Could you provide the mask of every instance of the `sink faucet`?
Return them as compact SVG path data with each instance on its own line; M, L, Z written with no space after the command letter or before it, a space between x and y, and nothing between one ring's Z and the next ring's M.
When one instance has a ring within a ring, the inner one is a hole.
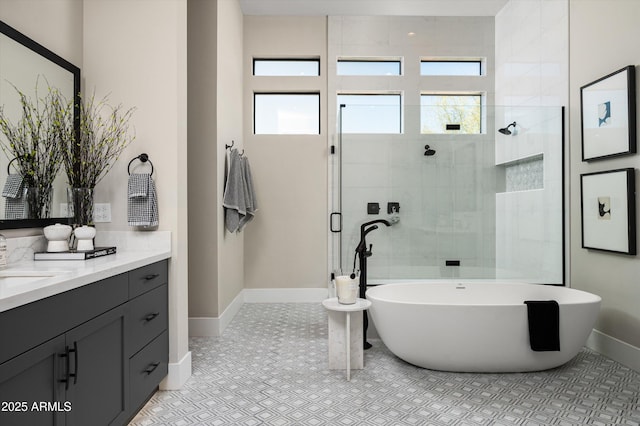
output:
M366 235L369 233L378 228L378 223L384 224L388 227L392 225L389 221L382 219L375 220L363 223L360 228L360 240L355 250L356 253L359 259L359 268L360 272L359 283L359 298L365 298L367 283L367 261L366 259L372 255L372 243L367 250ZM365 350L371 348L372 345L366 340L366 335L368 327L368 316L366 310L363 313L363 347Z

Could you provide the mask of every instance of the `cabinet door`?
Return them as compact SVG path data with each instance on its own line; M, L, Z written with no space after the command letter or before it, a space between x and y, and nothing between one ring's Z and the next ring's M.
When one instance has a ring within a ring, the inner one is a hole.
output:
M71 361L72 379L66 396L72 404L72 410L66 414L67 425L94 425L123 424L126 420L128 405L128 369L125 333L125 328L127 320L124 306L119 306L66 333L66 344L72 351Z
M60 426L64 425L65 411L71 408L65 397L64 383L61 382L65 375L66 360L62 356L65 351L65 341L64 336L59 336L44 343L0 365L0 425L6 426L43 425L53 425Z

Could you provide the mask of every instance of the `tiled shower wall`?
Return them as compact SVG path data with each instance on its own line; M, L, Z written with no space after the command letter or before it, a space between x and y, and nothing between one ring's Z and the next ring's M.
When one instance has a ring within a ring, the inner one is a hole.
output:
M383 227L367 236L375 254L369 259L369 277L374 280L451 277L474 278L517 278L539 282L562 282L562 121L560 108L546 108L564 105L566 100L567 0L511 0L494 20L465 21L461 18L389 18L339 17L329 18L328 93L371 90L402 91L404 102L404 129L402 135L343 135L343 223L342 270L351 270L354 250L359 238L359 225L366 221L386 217L387 202L400 202L400 223L390 228ZM419 92L430 91L478 90L486 94L486 133L479 136L449 135L418 135L417 126ZM481 77L418 77L413 80L406 77L335 77L335 59L341 56L381 57L388 55L402 56L406 74L414 72L420 57L486 57L486 75ZM495 130L513 121L519 122L514 136L499 135ZM329 102L329 128L337 128L338 109ZM367 202L380 202L380 215L367 214ZM429 158L423 155L425 143L437 151ZM461 267L445 267L445 260L461 260ZM333 236L333 266L337 265L335 236ZM330 173L335 179L337 166L334 158ZM338 144L338 131L331 143ZM409 31L420 35L406 38Z
M560 146L562 140L560 107L568 105L568 0L510 0L497 15L495 20L496 42L496 105L504 106L496 114L496 126L501 127L514 121L518 122L516 134L512 136L496 135L496 164L505 166L511 182L518 182L517 186L509 186L496 195L496 264L499 277L516 275L521 278L550 283L561 283L563 279L563 248L562 153L566 146ZM528 163L537 167L522 167Z
M568 106L568 0L510 0L498 14L495 19L495 55L496 60L495 89L496 105L507 106Z
M367 241L373 244L373 256L369 258L369 275L370 279L429 278L447 276L493 276L495 261L495 234L494 119L484 117L486 133L479 135L420 135L420 92L482 92L487 105L494 105L494 21L492 17L329 17L328 25L329 43L328 49L329 129L338 129L338 110L332 102L332 94L356 92L401 93L404 107L402 112L403 134L343 135L343 204L342 267L347 270L352 268L354 251L359 239L359 225L366 221L388 217L387 202L400 202L400 222L389 229L384 226L368 235ZM398 57L402 59L403 76L362 77L336 76L335 62L338 57ZM483 58L486 75L473 77L423 77L419 75L420 58ZM367 214L368 202L380 202L381 212L377 215ZM445 260L461 260L461 267L445 267ZM424 156L426 143L437 152L434 156ZM331 173L335 179L337 165L334 157ZM338 144L337 132L332 142Z
M368 259L369 275L372 280L451 277L493 277L495 235L495 168L493 164L493 140L486 135L464 136L431 136L427 141L437 152L432 156L424 156L425 138L415 137L402 140L386 140L372 141L363 136L347 135L343 137L343 198L345 262L351 267L353 259L353 251L359 240L360 223L376 219L389 219L387 202L400 202L399 222L390 228L380 225L379 229L367 235L367 242L373 244L373 256ZM380 215L367 214L366 202L380 202ZM461 267L445 266L446 260L460 260Z

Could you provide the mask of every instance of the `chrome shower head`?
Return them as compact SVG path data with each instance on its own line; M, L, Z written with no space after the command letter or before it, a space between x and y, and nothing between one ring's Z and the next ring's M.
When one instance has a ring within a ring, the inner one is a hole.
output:
M510 135L513 133L508 129L513 126L515 131L516 122L514 120L514 122L503 128L501 128L497 131L500 133L506 135Z

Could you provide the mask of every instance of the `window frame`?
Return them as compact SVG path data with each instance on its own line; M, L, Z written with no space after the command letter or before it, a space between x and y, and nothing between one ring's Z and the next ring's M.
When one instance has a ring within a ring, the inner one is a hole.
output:
M321 135L322 123L321 100L321 93L317 91L297 92L287 91L254 91L253 94L253 136L266 136L270 135L287 136L316 136ZM257 111L256 106L256 97L261 95L283 95L287 96L291 95L294 96L307 96L312 95L317 97L318 106L317 110L318 126L317 133L256 133L256 115Z
M420 70L419 75L422 77L478 77L484 75L484 60L481 58L420 58ZM423 73L423 63L473 63L478 65L478 74L429 74Z
M336 60L336 76L341 77L397 77L404 75L403 57L338 57ZM398 67L398 74L341 74L339 71L339 63L397 63Z
M404 98L404 93L399 91L395 92L378 92L370 91L366 92L348 91L336 93L336 103L339 111L341 105L345 103L340 101L340 96L394 96L398 98L398 122L399 128L397 132L389 133L367 132L346 132L343 130L343 134L364 135L362 134L381 135L400 135L404 134L404 124L403 122L404 116L403 112L404 108L403 102ZM344 122L343 124L343 128L344 130Z
M254 57L252 60L252 76L257 77L316 77L321 76L321 66L320 57L298 57L290 58L280 57L276 58ZM256 62L314 62L317 66L317 74L311 75L285 74L256 74Z
M486 133L485 114L484 110L486 98L486 93L480 92L443 92L421 91L420 94L420 135L464 135L468 136L481 135ZM438 96L461 97L463 96L468 97L477 97L479 101L478 104L479 114L479 131L476 133L451 133L446 130L447 123L445 123L445 131L440 133L424 133L422 130L422 108L426 106L422 102L423 96Z

